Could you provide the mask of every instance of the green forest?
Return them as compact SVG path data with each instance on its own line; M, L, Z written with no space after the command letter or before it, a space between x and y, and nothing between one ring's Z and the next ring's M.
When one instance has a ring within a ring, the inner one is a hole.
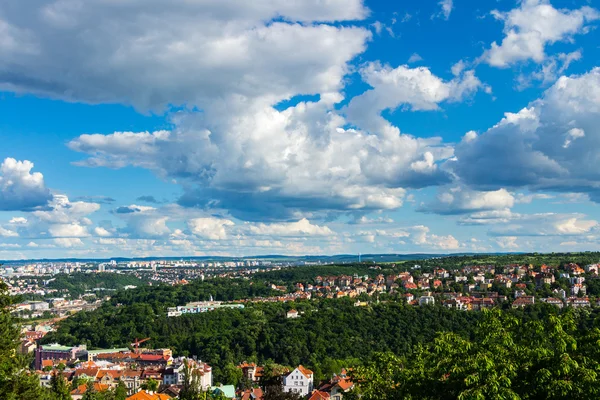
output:
M86 291L97 288L117 290L122 289L126 286L139 286L144 284L144 281L130 274L104 273L74 273L72 274L58 274L54 276L54 279L49 282L47 286L50 289L56 289L62 293L69 294L71 297L76 298L86 293Z

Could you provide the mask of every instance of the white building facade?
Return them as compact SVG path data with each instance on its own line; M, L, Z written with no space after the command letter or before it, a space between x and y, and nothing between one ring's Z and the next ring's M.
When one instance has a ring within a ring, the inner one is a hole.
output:
M284 378L284 392L289 392L296 393L304 397L312 393L314 387L313 380L313 371L306 369L301 365Z

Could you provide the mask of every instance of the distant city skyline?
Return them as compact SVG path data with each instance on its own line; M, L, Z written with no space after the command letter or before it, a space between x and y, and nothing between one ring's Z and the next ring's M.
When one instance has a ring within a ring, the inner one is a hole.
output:
M167 2L53 0L49 2L12 2L0 6L0 260L127 257L299 255L530 252L600 251L600 156L600 10L587 0L535 0L390 2L370 0Z

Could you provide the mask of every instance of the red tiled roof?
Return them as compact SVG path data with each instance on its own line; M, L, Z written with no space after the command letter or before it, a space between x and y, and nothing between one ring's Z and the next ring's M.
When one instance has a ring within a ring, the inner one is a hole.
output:
M310 398L307 400L329 400L330 398L330 394L326 392L318 391L320 390L315 390L312 394Z

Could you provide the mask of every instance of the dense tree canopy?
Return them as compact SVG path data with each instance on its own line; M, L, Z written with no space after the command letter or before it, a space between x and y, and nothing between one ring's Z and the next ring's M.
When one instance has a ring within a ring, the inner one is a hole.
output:
M471 339L449 332L439 333L431 343L416 346L401 356L390 353L377 353L367 365L359 366L354 372L354 377L359 384L350 399L360 398L364 400L411 399L583 399L599 398L600 390L597 383L600 371L600 347L598 343L600 332L597 328L583 331L577 328L577 317L572 311L526 322L508 313L496 310L485 313L484 317L478 324Z

